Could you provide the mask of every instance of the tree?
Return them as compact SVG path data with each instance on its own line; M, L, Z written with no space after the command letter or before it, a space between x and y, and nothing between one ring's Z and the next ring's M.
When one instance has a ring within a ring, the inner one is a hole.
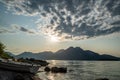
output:
M3 45L0 41L0 54L3 54L4 52L5 47L4 44Z
M4 51L5 47L5 45L0 42L0 57L5 59L14 58L9 55Z

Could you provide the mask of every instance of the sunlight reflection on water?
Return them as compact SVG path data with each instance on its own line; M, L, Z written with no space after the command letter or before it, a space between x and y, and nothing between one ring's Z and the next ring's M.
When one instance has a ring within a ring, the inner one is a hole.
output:
M50 64L49 66L55 66L60 67L58 66L62 67L60 66L65 67L67 67L68 71L68 72L64 74L62 73L54 73L48 72L50 73L43 72L38 74L40 78L43 78L43 80L92 80L90 79L95 80L97 78L109 78L111 80L119 80L120 78L120 68L119 70L120 62L118 61L68 61L50 60L52 61L47 61L51 63Z

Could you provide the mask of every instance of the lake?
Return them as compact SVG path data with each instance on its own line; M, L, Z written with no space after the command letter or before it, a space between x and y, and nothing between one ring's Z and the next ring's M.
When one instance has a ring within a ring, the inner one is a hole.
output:
M37 74L42 80L95 80L97 78L107 78L111 80L120 80L120 61L74 61L70 60L72 61L56 60L51 60L47 61L51 63L50 64L49 66L65 67L67 67L67 71L68 69L67 73L54 73L48 72L50 73L45 72L41 72Z

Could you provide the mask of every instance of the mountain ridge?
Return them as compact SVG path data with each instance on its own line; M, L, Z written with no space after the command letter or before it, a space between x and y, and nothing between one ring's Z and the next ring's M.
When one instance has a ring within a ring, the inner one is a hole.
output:
M15 56L17 58L22 58L20 57L25 58L32 58L44 60L120 60L120 58L118 57L113 56L111 55L105 54L101 54L88 50L83 50L82 48L78 47L70 47L66 49L61 49L55 52L47 51L36 53L35 54L31 52L24 52L20 54Z

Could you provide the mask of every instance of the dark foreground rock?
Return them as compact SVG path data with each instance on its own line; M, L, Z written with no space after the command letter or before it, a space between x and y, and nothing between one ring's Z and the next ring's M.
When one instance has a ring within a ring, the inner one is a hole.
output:
M97 80L110 80L107 78L97 78L99 79L94 79Z
M0 69L0 80L42 80L36 77L32 74L28 73L22 73L10 71Z
M49 67L45 67L44 71L49 72L50 72L51 69Z
M59 67L61 68L56 67L52 67L51 70L51 72L56 73L66 73L67 72L67 68Z
M50 67L52 68L48 67L45 67L44 71L45 70L47 72L52 71L50 72L57 73L66 73L67 72L67 68L63 67Z

